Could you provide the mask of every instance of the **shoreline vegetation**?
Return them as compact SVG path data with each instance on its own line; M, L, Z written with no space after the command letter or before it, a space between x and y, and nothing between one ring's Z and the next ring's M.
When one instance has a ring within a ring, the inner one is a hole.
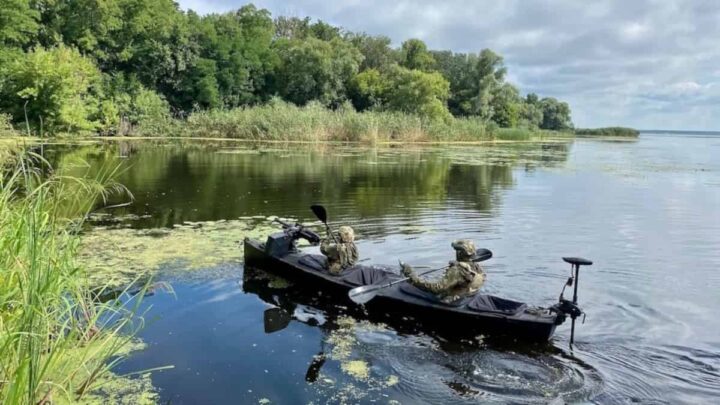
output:
M254 141L348 142L374 143L469 142L504 140L526 140L560 134L560 132L525 128L500 128L495 124L471 117L448 117L439 121L418 115L389 111L376 111L358 112L349 105L333 110L324 107L317 102L301 107L279 100L274 100L266 105L228 110L210 110L194 112L184 120L169 120L146 129L141 126L138 131L138 135L171 136L198 138L224 138Z
M112 170L95 179L73 178L54 172L42 157L28 152L7 152L0 159L0 247L3 252L0 263L0 404L37 404L102 403L107 400L121 400L113 390L120 389L137 403L153 403L156 398L146 375L133 379L113 374L112 369L132 352L141 348L141 343L133 337L143 323L137 308L147 286L143 287L132 298L126 293L102 302L99 297L106 291L102 285L90 285L84 270L76 260L80 241L79 233L83 220L95 202L124 189L110 180L114 174Z
M574 130L574 134L578 136L587 136L610 137L637 137L640 135L640 131L632 128L622 127L605 127L601 128L578 128Z
M50 138L57 139L91 139L96 137L121 139L142 138L172 138L227 139L266 142L353 142L369 144L388 143L394 144L417 143L468 143L502 141L527 141L573 136L572 131L543 130L538 128L502 128L493 123L474 117L449 117L442 120L433 120L419 115L388 111L357 112L350 105L332 110L314 102L302 107L276 99L264 105L226 110L202 110L191 113L186 119L174 118L165 115L146 120L127 130L127 136L87 133L82 138L76 134L60 132ZM23 137L27 134L16 129L6 120L4 124L0 119L0 137ZM35 139L44 139L34 134Z
M44 138L62 134L66 136L208 136L258 140L377 141L430 141L527 140L546 131L573 131L570 106L561 100L532 93L524 94L511 82L502 56L489 49L468 53L429 49L421 39L409 38L396 48L388 37L350 31L317 19L277 16L249 4L231 12L202 15L180 8L173 0L108 0L104 2L48 3L17 0L0 5L0 20L6 24L0 31L0 132L14 130Z

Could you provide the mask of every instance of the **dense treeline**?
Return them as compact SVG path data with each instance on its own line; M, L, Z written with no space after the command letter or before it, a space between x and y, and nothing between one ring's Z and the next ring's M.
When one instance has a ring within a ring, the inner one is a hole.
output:
M477 118L493 127L563 130L572 128L568 103L531 94L523 97L515 86L507 81L502 57L487 48L474 55L428 50L424 42L412 38L393 49L390 38L350 32L317 20L280 17L273 19L269 12L248 4L233 12L201 16L192 11L184 12L171 0L4 0L0 6L0 114L20 128L36 132L76 132L127 133L138 126L153 125L200 110L221 109L261 105L276 97L303 107L311 102L333 109L353 107L356 111L384 111L409 113L430 120L451 120L453 116Z

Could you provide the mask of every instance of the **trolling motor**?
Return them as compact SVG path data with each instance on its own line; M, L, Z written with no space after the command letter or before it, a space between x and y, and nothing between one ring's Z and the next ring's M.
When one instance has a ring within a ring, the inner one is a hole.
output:
M572 345L574 341L575 325L575 320L581 315L583 315L583 322L584 324L585 314L577 304L578 286L579 272L580 266L587 265L593 265L592 261L583 258L573 257L563 257L562 259L566 262L571 264L571 274L561 292L558 303L551 307L550 310L563 316L562 320L566 319L564 317L569 315L572 318L570 344ZM574 285L573 297L572 301L564 299L564 294L565 288L569 286L571 287Z

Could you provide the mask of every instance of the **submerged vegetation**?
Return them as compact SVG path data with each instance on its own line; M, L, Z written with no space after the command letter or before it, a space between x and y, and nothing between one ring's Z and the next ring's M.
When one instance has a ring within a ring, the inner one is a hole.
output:
M575 130L575 135L590 136L620 137L639 137L639 131L635 129L631 128L623 127L606 127L604 128L595 128L593 129L579 128Z
M531 94L522 96L517 87L507 81L503 57L488 49L469 54L430 50L420 39L409 39L393 49L390 38L351 32L310 18L272 18L269 12L248 4L232 12L200 16L192 11L182 11L173 0L113 0L85 2L13 0L0 3L0 115L0 135L13 131L9 125L24 134L48 135L65 134L139 135L152 136L165 134L198 136L206 130L215 136L257 139L325 139L464 140L531 137L537 129L566 131L572 129L570 106L564 102ZM275 98L291 104L278 112Z
M0 403L15 404L77 403L89 401L117 377L110 370L138 345L132 336L142 322L135 315L142 292L134 298L115 299L100 303L92 292L75 258L79 241L77 232L84 216L96 199L106 197L109 192L123 190L103 177L94 180L71 178L53 172L40 156L23 153L12 153L4 157L0 179L0 270ZM147 391L138 397L147 403L155 395Z

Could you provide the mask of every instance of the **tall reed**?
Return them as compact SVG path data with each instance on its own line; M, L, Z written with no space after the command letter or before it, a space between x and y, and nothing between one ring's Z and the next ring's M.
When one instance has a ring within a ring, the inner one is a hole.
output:
M276 99L265 105L227 110L203 110L194 112L184 121L175 121L175 125L168 125L165 132L152 131L139 134L150 136L160 135L217 138L228 138L264 141L305 141L309 142L344 141L372 143L379 142L456 142L490 141L498 139L519 140L529 140L539 135L539 131L527 129L501 129L478 118L450 118L446 120L432 120L416 115L392 111L375 111L357 112L349 104L333 111L315 102L301 107Z
M133 316L139 302L121 302L119 298L104 303L97 300L97 290L93 293L75 259L79 241L78 231L84 217L98 199L104 199L109 193L123 191L122 187L108 181L114 170L105 171L102 178L88 179L70 178L54 172L42 157L28 152L19 152L2 162L0 174L0 316L0 404L29 404L74 403L93 391L112 367L122 360L124 351L132 341L133 334L142 323L141 319Z

